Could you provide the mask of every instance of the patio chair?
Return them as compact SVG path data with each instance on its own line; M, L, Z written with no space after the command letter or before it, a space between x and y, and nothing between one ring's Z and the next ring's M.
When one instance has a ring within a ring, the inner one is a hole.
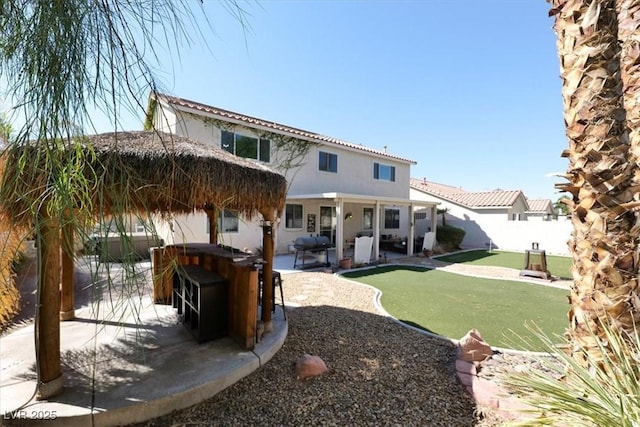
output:
M422 250L429 250L429 251L433 250L434 242L435 244L436 233L434 232L426 232L424 235Z
M356 237L354 247L354 265L366 264L370 263L373 240L373 237L365 236L360 237Z

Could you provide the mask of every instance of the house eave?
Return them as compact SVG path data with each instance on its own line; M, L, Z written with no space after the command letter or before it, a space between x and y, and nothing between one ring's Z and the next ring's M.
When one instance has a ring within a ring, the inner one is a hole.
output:
M155 98L161 103L181 112L188 113L203 117L207 117L227 122L236 125L252 129L275 133L313 143L319 145L324 145L331 146L353 152L364 153L373 157L410 165L416 165L417 161L390 154L383 153L373 149L344 141L339 143L329 140L336 138L327 137L323 138L304 135L311 132L299 130L300 133L280 129L279 127L289 127L273 122L271 126L258 123L252 123L242 120L208 111L205 111L172 102L161 95ZM265 122L267 121L260 119L255 119Z
M345 193L335 192L327 192L323 193L317 193L290 195L287 196L286 201L318 200L337 201L360 203L374 203L378 202L385 205L412 206L418 206L425 207L436 206L440 204L439 202L431 202L415 199L397 198L381 196L365 195Z
M474 206L468 207L469 209L478 210L505 210L512 209L514 205L509 205L511 206Z

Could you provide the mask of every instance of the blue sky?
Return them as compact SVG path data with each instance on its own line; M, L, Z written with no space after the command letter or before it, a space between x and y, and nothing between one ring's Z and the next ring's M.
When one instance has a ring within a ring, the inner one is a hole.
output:
M268 1L242 4L250 15L248 32L216 2L204 2L215 32L205 29L208 50L201 41L177 54L163 56L160 75L163 90L170 94L379 149L386 146L389 152L418 161L412 168L412 176L476 191L521 189L528 198L559 198L553 184L563 179L544 175L567 170L567 161L559 155L567 147L562 116L561 84L552 18L548 17L549 4L542 0L307 1ZM124 119L126 129L140 129L143 115Z

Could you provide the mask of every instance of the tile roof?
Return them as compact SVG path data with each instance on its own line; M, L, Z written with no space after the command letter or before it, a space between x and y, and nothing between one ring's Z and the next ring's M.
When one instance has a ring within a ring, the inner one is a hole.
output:
M454 196L460 194L466 193L466 191L461 188L419 179L411 178L410 182L411 186L419 190L440 196Z
M488 192L471 192L455 187L419 179L411 178L410 183L411 188L415 189L470 208L504 208L513 206L520 195L524 198L524 194L519 190L496 190Z
M155 96L164 100L168 103L181 108L195 110L199 112L214 115L224 119L228 119L242 123L249 127L256 126L267 128L275 132L287 133L319 143L326 143L333 144L358 150L380 156L411 164L416 164L417 162L413 160L390 154L384 151L377 150L358 144L351 143L335 138L326 136L270 121L203 104L195 101L159 93L155 93Z
M553 211L553 205L550 199L526 199L529 206L529 212L546 212L550 210Z

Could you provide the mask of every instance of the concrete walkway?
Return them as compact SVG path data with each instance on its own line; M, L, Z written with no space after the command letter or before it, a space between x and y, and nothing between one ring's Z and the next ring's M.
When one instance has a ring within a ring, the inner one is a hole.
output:
M505 267L474 265L461 263L448 263L438 260L438 258L429 258L415 256L392 259L391 263L398 264L404 264L420 266L427 268L431 268L458 274L474 277L480 277L501 280L505 280L520 281L538 285L564 289L569 289L572 282L571 280L560 280L556 278L552 280L547 280L535 277L519 275L521 270Z

